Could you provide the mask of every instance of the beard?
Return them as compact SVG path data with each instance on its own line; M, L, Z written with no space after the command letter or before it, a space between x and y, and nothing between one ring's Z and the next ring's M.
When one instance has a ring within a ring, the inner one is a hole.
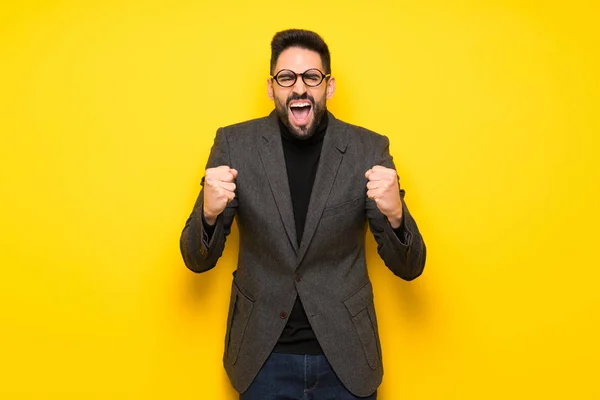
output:
M286 104L283 104L276 96L275 100L276 112L279 118L294 138L304 140L308 139L314 135L321 120L326 111L326 98L324 95L320 103L316 103L313 96L306 93L299 95L296 93L292 93L287 99ZM294 100L306 100L310 101L313 114L313 120L308 125L297 127L292 125L290 121L289 110L289 103Z

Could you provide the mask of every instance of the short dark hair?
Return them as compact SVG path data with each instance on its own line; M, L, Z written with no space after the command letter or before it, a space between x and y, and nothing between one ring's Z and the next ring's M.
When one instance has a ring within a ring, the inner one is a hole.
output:
M291 47L296 47L317 52L321 58L325 74L331 74L331 64L329 48L321 36L314 32L306 30L296 29L290 29L276 33L272 39L271 46L270 74L273 74L279 57L283 51Z

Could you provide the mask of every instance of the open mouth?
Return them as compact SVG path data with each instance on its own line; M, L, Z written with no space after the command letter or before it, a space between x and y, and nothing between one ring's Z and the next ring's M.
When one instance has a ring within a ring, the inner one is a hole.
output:
M307 101L298 101L290 104L290 111L295 123L298 125L306 125L309 119L312 106L311 102Z

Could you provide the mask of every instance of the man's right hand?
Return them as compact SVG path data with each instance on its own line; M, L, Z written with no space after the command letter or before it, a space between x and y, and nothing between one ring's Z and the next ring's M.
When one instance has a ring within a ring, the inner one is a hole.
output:
M210 226L216 223L217 216L221 214L229 202L235 198L235 190L236 186L234 181L237 176L238 171L227 166L220 166L213 168L206 169L204 184L204 198L203 211L205 220Z

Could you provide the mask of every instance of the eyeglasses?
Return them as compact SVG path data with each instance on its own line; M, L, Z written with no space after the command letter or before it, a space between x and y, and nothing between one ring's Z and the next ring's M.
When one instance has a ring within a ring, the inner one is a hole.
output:
M288 69L284 69L279 71L275 76L270 77L275 80L277 84L283 87L291 87L295 85L298 76L301 76L303 81L306 86L313 87L319 86L323 80L331 76L331 74L323 74L320 70L312 68L308 70L303 73L298 74Z

